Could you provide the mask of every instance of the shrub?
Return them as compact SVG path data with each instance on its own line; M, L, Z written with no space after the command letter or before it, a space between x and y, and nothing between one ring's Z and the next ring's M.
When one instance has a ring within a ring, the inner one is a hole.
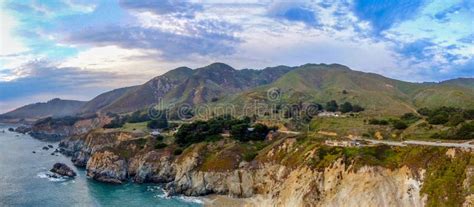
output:
M230 133L233 138L238 140L241 141L248 141L247 133L248 129L251 126L247 123L243 123L241 124L235 125L231 127Z
M339 108L342 113L347 113L353 111L353 107L351 103L347 102L346 102L342 104Z
M180 148L178 148L174 150L173 153L174 155L178 155L182 154L183 150Z
M168 122L166 118L166 117L163 116L164 118L155 119L148 122L147 127L151 129L164 129L168 127Z
M400 117L401 120L411 123L418 121L421 118L419 117L413 113L406 113Z
M353 105L352 109L353 107L352 111L355 112L360 112L366 110L364 108L359 105L355 104L356 105Z
M387 125L390 123L386 120L370 119L368 123L372 125Z
M457 131L455 137L456 135L456 139L474 139L474 122L469 122L471 123L466 123L461 126Z
M325 109L330 112L335 112L337 111L339 107L336 101L334 100L332 100L328 102L327 101Z
M140 111L135 111L135 113L134 111L128 119L127 122L132 123L136 123L143 122L151 120L150 119L148 115L148 113L143 113Z
M155 144L154 148L157 149L161 149L167 147L167 144L163 143L160 142L160 143Z
M445 112L441 112L443 113L437 114L433 116L428 117L428 122L431 124L438 125L447 123L449 120L449 115Z
M255 152L246 152L245 154L244 152L243 159L244 161L249 162L253 160L257 155L257 153Z
M431 110L425 107L418 109L417 112L422 115L425 116L427 116L431 114Z
M407 128L409 126L406 123L400 120L395 120L392 125L393 125L394 128L399 130L403 130Z

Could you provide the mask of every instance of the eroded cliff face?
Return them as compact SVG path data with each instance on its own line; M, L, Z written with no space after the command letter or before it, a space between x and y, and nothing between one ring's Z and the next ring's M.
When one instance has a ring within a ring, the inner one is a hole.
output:
M53 141L58 141L67 137L85 134L91 130L100 127L109 122L110 122L110 118L106 116L100 116L98 117L81 119L76 121L72 124L68 123L56 123L53 121L44 121L37 123L33 124L29 132L30 135L38 139Z
M199 196L211 194L229 195L234 197L247 198L250 206L424 206L427 196L421 193L425 173L424 169L404 166L389 168L378 166L357 166L353 161L342 158L335 159L325 166L313 167L305 162L288 164L288 160L284 161L280 158L289 154L299 156L295 151L303 151L295 146L295 140L290 138L278 141L268 146L251 162L243 161L241 156L237 154L229 157L238 164L232 165L218 162L229 158L228 150L236 150L235 144L231 141L221 141L210 144L199 143L188 148L180 155L173 155L173 146L157 150L153 148L155 141L151 138L142 139L133 134L121 132L93 132L85 136L72 138L63 141L61 145L66 153L72 156L73 161L77 165L86 167L88 176L99 181L114 183L122 183L129 179L139 183L148 182L165 183L165 189L171 194L182 194L192 196ZM300 159L309 161L315 154L315 150L310 149L303 152ZM217 154L215 159L210 155L210 151ZM468 194L465 202L467 206L470 198Z

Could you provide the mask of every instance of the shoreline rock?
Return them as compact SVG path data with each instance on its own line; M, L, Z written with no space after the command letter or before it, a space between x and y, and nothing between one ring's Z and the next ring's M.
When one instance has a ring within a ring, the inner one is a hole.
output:
M76 176L77 175L70 167L63 163L55 163L50 171L54 173L58 174L62 176L72 177L72 178Z

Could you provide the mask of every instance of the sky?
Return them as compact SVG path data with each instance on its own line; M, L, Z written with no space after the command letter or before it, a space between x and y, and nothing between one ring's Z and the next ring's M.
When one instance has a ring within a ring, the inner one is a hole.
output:
M114 88L140 84L171 69L182 66L194 68L205 66L213 62L224 62L237 69L249 68L256 69L280 65L298 66L308 63L337 63L346 65L355 70L377 73L392 78L413 82L438 81L460 77L474 77L474 0L352 0L264 1L242 0L225 1L113 0L94 1L72 0L0 0L0 114L25 104L49 100L53 98L88 100L101 93Z

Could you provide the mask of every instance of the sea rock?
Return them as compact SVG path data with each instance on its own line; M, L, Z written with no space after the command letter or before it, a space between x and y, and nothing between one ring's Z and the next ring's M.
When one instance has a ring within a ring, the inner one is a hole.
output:
M45 150L49 150L49 147L45 146L41 149Z
M57 174L62 175L60 176L75 177L77 174L72 169L65 164L63 163L55 163L53 167L50 171Z
M53 145L48 145L49 148L53 148Z
M31 131L31 128L26 126L20 126L16 128L15 131L15 132L25 134Z
M8 128L8 131L13 132L14 130L14 128Z

